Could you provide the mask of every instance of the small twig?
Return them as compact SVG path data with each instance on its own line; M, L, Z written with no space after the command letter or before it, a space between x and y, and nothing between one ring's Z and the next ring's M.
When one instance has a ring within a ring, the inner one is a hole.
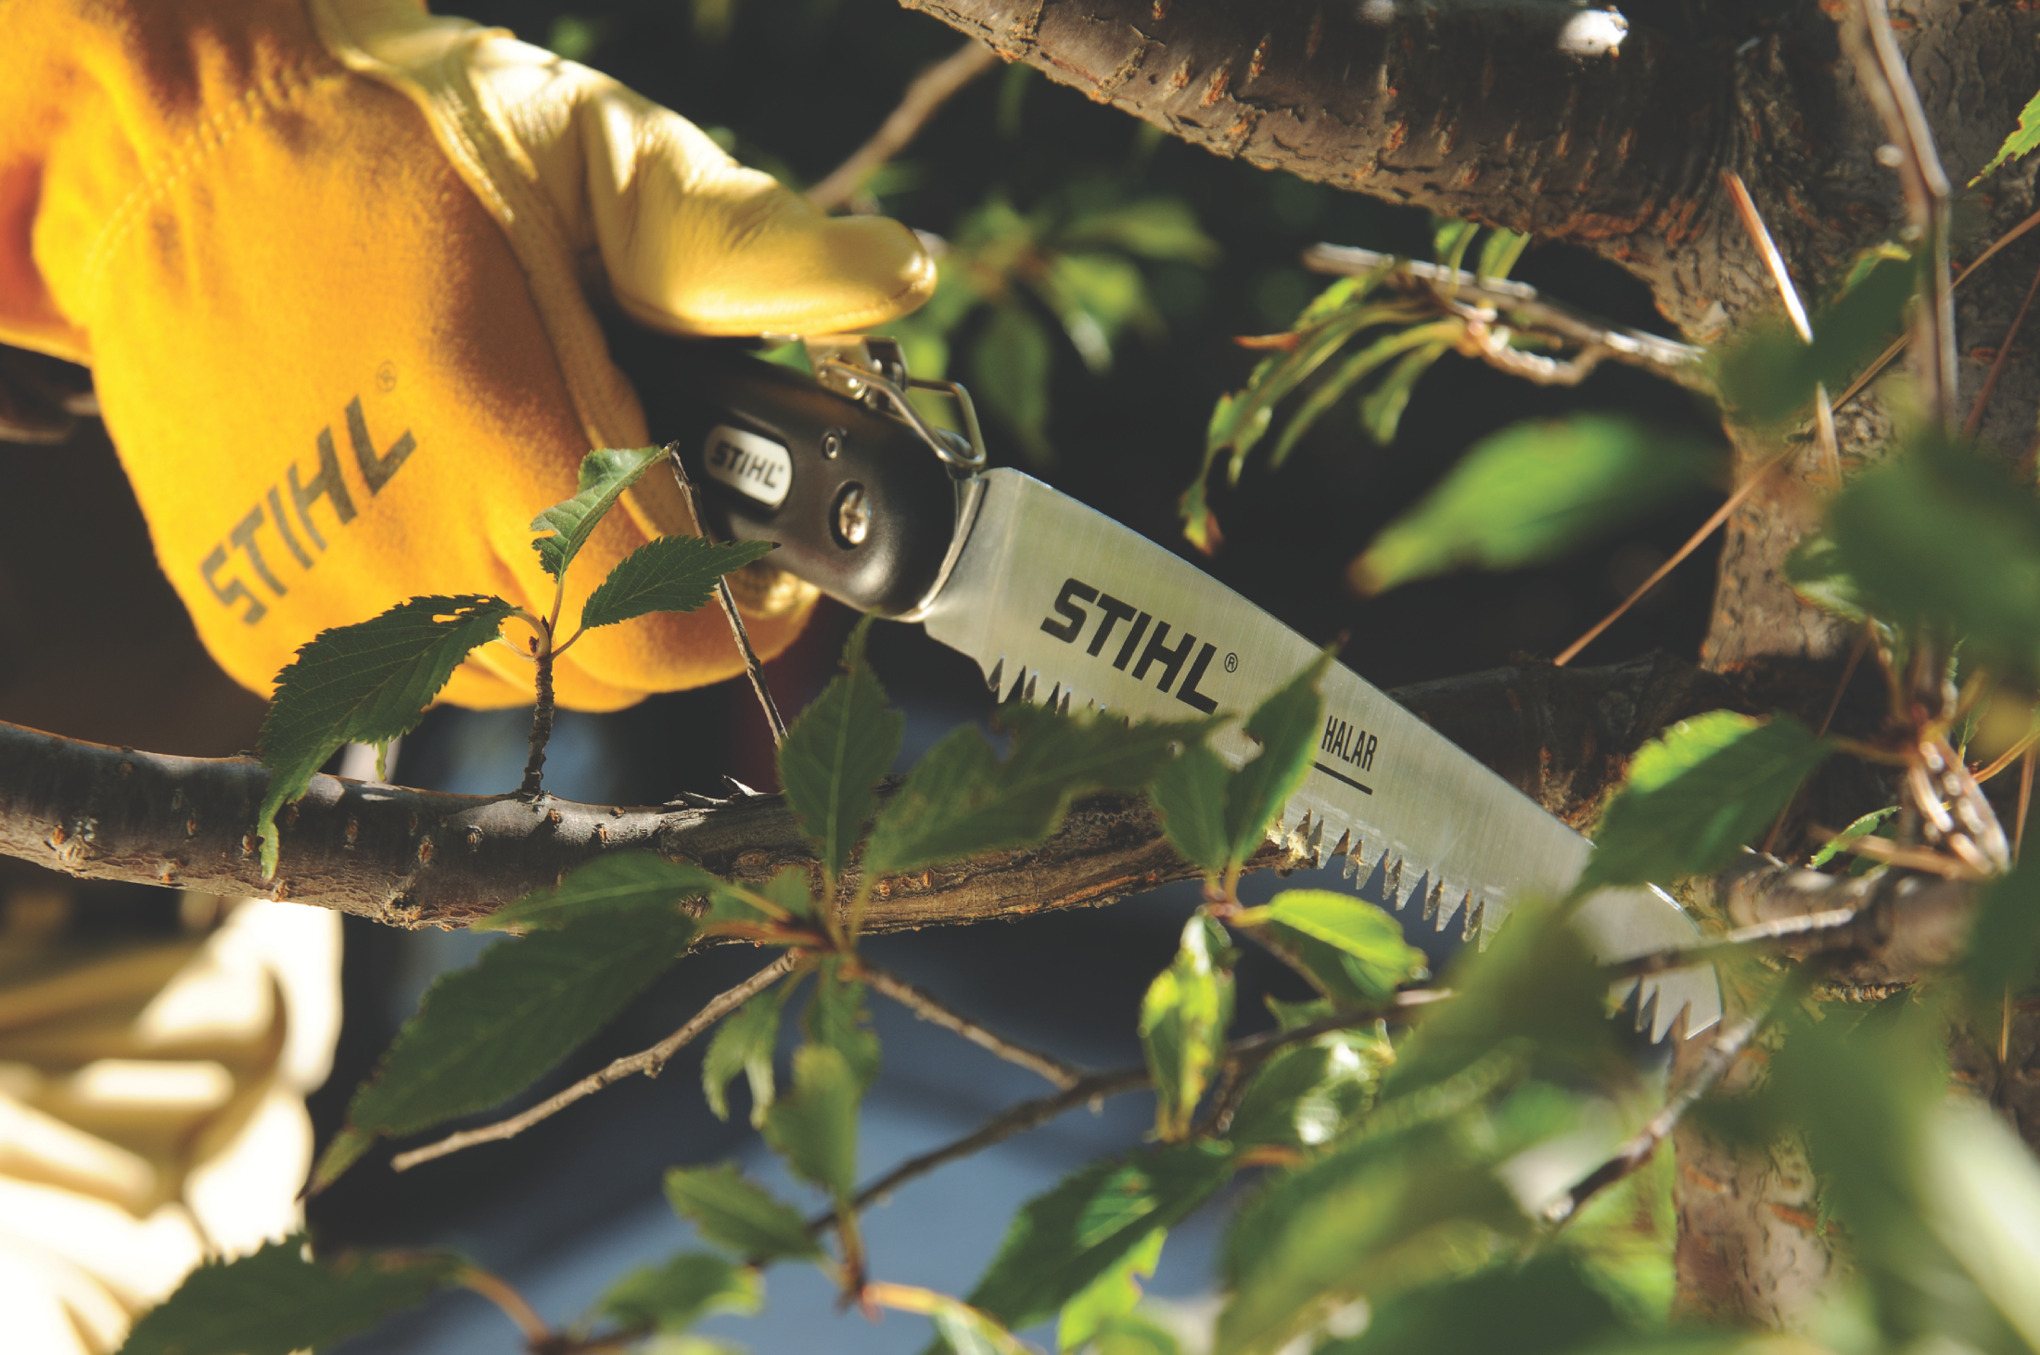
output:
M1542 1211L1545 1223L1555 1228L1569 1221L1594 1195L1637 1171L1652 1158L1660 1144L1669 1137L1687 1111L1722 1079L1768 1017L1769 1004L1764 1010L1723 1026L1684 1085L1668 1099L1667 1104L1637 1133L1624 1143L1610 1158ZM1789 980L1779 991L1798 986Z
M2036 754L2040 749L2029 748L2024 756L2021 771L2021 779L2016 812L2013 846L2013 856L2015 860L2019 857L2034 786Z
M1924 110L1891 30L1885 0L1855 0L1855 14L1861 25L1844 22L1842 40L1857 68L1859 78L1898 153L1898 168L1912 228L1928 252L1929 294L1915 317L1915 329L1929 348L1919 365L1925 403L1943 429L1953 429L1956 392L1956 342L1948 239L1950 184L1938 158Z
M517 1290L499 1277L473 1266L464 1266L456 1276L458 1283L491 1301L512 1320L530 1347L543 1348L553 1340L554 1334L550 1327Z
M632 1074L657 1075L672 1056L715 1022L795 968L801 956L790 950L746 979L712 999L683 1026L653 1047L618 1059L529 1110L489 1125L456 1133L429 1145L397 1155L392 1161L392 1170L401 1171L476 1145L509 1139L574 1103Z
M1906 845L1880 836L1866 835L1845 843L1843 849L1885 864L1918 870L1952 880L1979 881L1986 875L1954 856L1922 847Z
M868 175L906 147L947 100L983 73L1000 64L1000 57L985 43L972 39L940 62L922 71L908 86L898 104L870 139L807 193L808 201L825 210L841 206L857 192Z
M1614 609L1568 647L1553 661L1555 666L1563 667L1631 608L1718 529L1794 451L1789 446L1752 473L1688 539L1685 543L1640 584Z
M1814 478L1816 482L1838 490L1843 480L1838 431L1834 416L1834 406L1830 400L1824 383L1815 383L1815 445L1819 453L1819 464Z
M1724 170L1721 176L1744 227L1767 267L1795 329L1804 343L1812 345L1814 337L1805 308L1778 249L1746 185L1739 174L1732 170Z
M786 726L766 683L761 662L756 653L726 577L719 577L716 582L716 594L744 662L747 677L761 706L776 747L785 742ZM699 529L706 535L706 522L701 501L675 450L669 446L667 458L675 478Z
M1985 782L2000 774L2014 761L2025 755L2040 739L2040 730L2025 735L2003 754L1974 773L1974 779L1979 783Z
M1742 927L1731 931L1717 941L1653 952L1603 967L1614 978L1638 978L1748 953L1787 949L1803 943L1814 942L1808 949L1817 952L1848 949L1860 939L1855 930L1866 909L1839 908Z
M2040 269L2036 269L2033 279L2000 345L1971 409L1962 426L1962 436L1969 439L1975 436L2019 332L2037 293L2040 293Z
M916 1016L951 1031L999 1057L1039 1075L1057 1087L1066 1090L1080 1083L1086 1075L1084 1071L1042 1052L1019 1045L953 1011L934 996L891 973L860 960L859 973L874 989L913 1011Z
M1545 330L1587 350L1598 349L1615 360L1647 369L1692 389L1711 390L1703 349L1639 330L1615 325L1542 297L1533 286L1508 279L1481 278L1472 273L1359 248L1321 243L1306 248L1301 258L1305 267L1315 272L1338 275L1368 274L1393 263L1397 273L1420 282L1432 295L1448 290L1453 301L1481 306L1509 316L1519 327Z

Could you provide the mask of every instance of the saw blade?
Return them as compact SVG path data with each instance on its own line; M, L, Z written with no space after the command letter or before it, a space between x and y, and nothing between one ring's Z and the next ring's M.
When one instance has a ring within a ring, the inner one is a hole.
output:
M1003 469L982 474L983 491L962 549L936 597L918 613L931 637L977 660L997 696L1080 708L1093 705L1128 718L1179 719L1203 713L1247 714L1318 656L1319 648L1195 566L1094 510L1019 472ZM1371 881L1403 912L1416 907L1431 925L1485 944L1516 898L1561 896L1578 879L1592 844L1359 676L1334 663L1320 686L1326 714L1311 770L1269 833L1315 865L1343 856L1348 877ZM1696 942L1698 928L1661 890L1603 890L1579 909L1580 924L1600 957L1612 962ZM1700 965L1652 976L1625 996L1658 1041L1684 1012L1688 1036L1708 1028L1721 1017L1718 983L1711 968ZM1234 722L1212 737L1212 747L1237 766L1256 749Z

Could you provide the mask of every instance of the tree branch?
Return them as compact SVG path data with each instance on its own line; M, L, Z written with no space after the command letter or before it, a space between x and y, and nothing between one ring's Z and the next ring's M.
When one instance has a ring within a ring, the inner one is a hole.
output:
M454 795L316 775L305 798L279 816L283 855L276 879L263 881L252 826L269 774L252 759L197 759L136 752L0 724L0 852L72 874L305 902L400 926L461 927L604 854L641 848L692 861L729 878L760 884L787 864L819 869L794 819L777 795L712 806L627 807ZM1730 684L1664 655L1606 668L1561 670L1530 663L1402 689L1397 698L1464 748L1562 817L1587 813L1622 775L1627 753L1678 718L1742 702ZM875 883L865 922L874 931L968 923L1075 906L1099 906L1161 883L1197 875L1169 849L1151 809L1138 797L1098 796L1077 803L1062 828L1039 849L999 853ZM1271 846L1254 863L1268 867L1285 859Z
M1546 3L1439 0L1419 6L1380 0L1336 6L1292 0L1219 5L1190 0L902 0L1018 61L1216 153L1311 179L1551 237L1597 242L1648 233L1675 244L1692 236L1700 207L1714 197L1716 164L1734 99L1729 44L1680 40L1631 28L1615 11Z
M846 203L861 188L866 178L907 146L948 99L973 80L999 64L999 56L981 42L972 39L943 60L922 71L908 86L898 105L870 138L825 178L806 192L812 204L829 211Z
M933 995L866 961L860 961L858 968L862 978L876 991L908 1008L921 1019L948 1029L1000 1058L1033 1072L1064 1091L1079 1084L1085 1076L1082 1070L1051 1056L1015 1043L953 1011Z

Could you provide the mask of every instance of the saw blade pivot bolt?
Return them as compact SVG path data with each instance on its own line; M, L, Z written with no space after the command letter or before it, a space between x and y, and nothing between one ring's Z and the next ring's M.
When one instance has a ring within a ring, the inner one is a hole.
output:
M844 449L846 438L845 430L838 428L831 428L824 433L820 442L820 452L825 459L836 459Z
M853 482L844 486L838 494L833 515L833 531L839 544L845 548L854 548L863 544L869 535L871 523L871 509L866 491L862 484Z

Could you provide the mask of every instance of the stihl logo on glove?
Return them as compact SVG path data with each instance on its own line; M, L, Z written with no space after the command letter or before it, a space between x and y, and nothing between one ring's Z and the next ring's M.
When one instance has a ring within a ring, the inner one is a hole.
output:
M229 546L242 553L257 578L279 599L289 592L265 555L259 533L269 526L291 556L307 572L316 560L301 542L299 531L322 555L329 547L310 510L321 497L327 500L339 525L351 524L358 512L342 471L330 425L317 435L318 471L308 483L302 479L297 465L288 466L285 484L272 486L228 533L227 541L216 545L201 563L201 572L211 592L228 609L245 602L242 621L254 626L265 618L269 608L238 575L220 578L230 559ZM408 428L383 454L376 451L358 396L346 406L345 418L356 461L370 496L377 496L417 446Z

